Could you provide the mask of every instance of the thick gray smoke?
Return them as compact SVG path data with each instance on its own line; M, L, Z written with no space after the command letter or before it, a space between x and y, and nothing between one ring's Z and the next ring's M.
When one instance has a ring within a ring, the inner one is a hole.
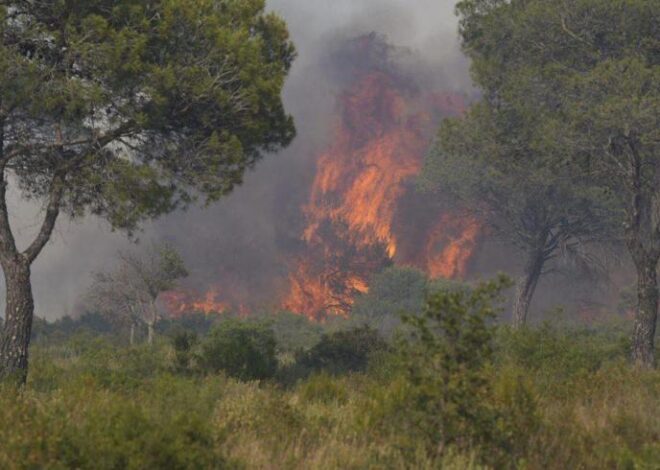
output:
M298 137L291 147L277 155L270 155L246 176L245 183L230 196L212 207L174 214L146 227L140 239L165 239L175 244L182 252L191 272L189 283L203 291L215 278L232 279L236 282L235 290L250 289L237 295L254 295L265 301L279 287L272 282L286 274L286 247L296 243L300 228L295 222L305 199L314 169L315 157L330 137L331 123L337 87L323 62L330 48L340 40L374 31L385 35L391 44L409 49L419 72L444 91L470 91L467 60L460 53L457 37L457 21L453 13L454 0L270 0L267 8L280 14L287 22L299 53L285 90L285 104L296 120ZM117 249L130 244L121 234L110 232L106 224L98 220L88 219L80 222L60 221L54 239L33 267L37 315L50 319L76 313L78 300L88 284L91 271L112 267ZM17 204L13 212L21 227L21 235L28 237L34 230L39 215L22 204Z

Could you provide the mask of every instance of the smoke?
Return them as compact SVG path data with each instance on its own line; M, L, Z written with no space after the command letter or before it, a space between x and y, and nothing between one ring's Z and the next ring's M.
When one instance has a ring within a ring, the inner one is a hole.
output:
M308 202L310 187L314 177L318 155L326 151L335 135L337 96L344 91L357 56L346 50L356 46L348 40L372 32L384 36L393 47L392 54L401 72L413 76L409 83L423 84L425 88L448 92L470 93L467 63L460 53L457 38L457 23L450 3L424 0L406 1L366 1L306 2L298 0L272 0L268 6L286 19L299 54L284 91L285 107L294 115L299 136L290 148L261 162L247 177L244 185L226 200L210 209L198 210L168 218L159 224L159 230L180 247L193 272L188 286L204 291L210 284L221 300L237 305L248 303L252 310L261 307L268 310L280 305L281 295L286 290L293 257L300 251L301 235L305 226L301 207Z
M207 208L194 208L184 213L175 213L145 227L140 239L161 239L173 243L182 253L191 273L187 286L203 292L213 280L221 279L238 298L254 297L254 303L267 307L286 280L289 254L295 250L303 225L300 208L306 199L315 168L315 158L332 137L332 120L336 96L341 87L342 75L328 69L328 56L344 40L373 31L386 36L389 42L404 51L400 58L404 69L413 71L418 79L433 88L445 91L472 93L467 61L460 52L457 35L457 21L453 13L454 2L446 0L269 0L268 8L282 16L287 23L299 53L284 91L285 106L297 121L298 137L292 146L276 155L269 155L247 174L243 185L224 200ZM89 218L78 222L61 220L52 241L34 265L33 278L37 315L50 319L78 312L78 300L88 285L92 271L113 267L117 250L131 243L120 233L111 233L108 226L100 220ZM14 203L13 216L20 226L19 239L27 240L36 229L40 213L27 204Z

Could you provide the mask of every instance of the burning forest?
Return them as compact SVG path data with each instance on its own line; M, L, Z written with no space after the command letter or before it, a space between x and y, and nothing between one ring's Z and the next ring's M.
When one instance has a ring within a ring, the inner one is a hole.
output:
M327 470L392 468L660 469L660 379L657 326L660 307L660 73L657 0L582 1L406 0L209 0L7 1L0 4L0 257L5 286L0 325L0 469L168 469L269 468Z
M320 320L329 315L348 315L355 296L367 292L373 275L389 265L413 266L424 271L431 277L460 278L466 275L480 232L478 222L431 201L416 192L415 183L439 122L445 117L461 115L467 106L463 95L426 88L398 65L393 57L398 52L377 34L369 34L346 42L333 59L334 73L343 76L342 91L337 95L332 127L326 131L332 136L326 149L315 156L315 171L309 187L307 200L299 207L303 228L294 249L282 251L288 273L284 282L278 281L279 308ZM166 298L167 307L175 316L190 311L248 313L251 309L250 292L230 275L223 274L205 293L186 291L170 293Z

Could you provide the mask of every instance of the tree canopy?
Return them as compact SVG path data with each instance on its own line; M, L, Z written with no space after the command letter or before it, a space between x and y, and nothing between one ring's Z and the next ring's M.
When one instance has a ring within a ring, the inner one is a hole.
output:
M0 245L0 259L7 281L7 318L0 346L1 370L25 369L33 305L28 268L48 241L61 211L77 217L91 212L108 220L116 228L132 230L142 221L198 200L213 201L231 191L242 179L244 172L265 154L288 144L295 134L293 123L282 107L281 91L295 54L285 23L277 15L265 13L265 0L69 0L42 2L1 0L0 5ZM17 187L24 198L43 202L46 215L35 239L22 251L16 245L7 212L6 193L9 185Z
M611 212L624 227L626 243L637 268L639 281L637 314L633 342L633 357L637 363L652 364L658 297L656 269L660 255L660 165L658 147L660 140L658 121L660 114L660 41L658 37L659 11L655 0L602 0L550 1L465 0L456 5L461 18L461 34L464 49L473 61L472 74L483 91L485 103L499 113L513 103L526 103L522 128L536 127L533 149L541 149L551 157L550 185L557 185L565 173L557 170L565 165L569 174L576 177L579 190L589 187L602 188L603 199L610 198L616 203Z
M264 1L97 1L81 0L56 2L4 1L0 11L0 26L3 39L0 55L0 121L3 125L1 162L28 197L43 197L77 215L86 209L109 219L116 227L131 228L143 218L156 215L199 194L213 200L230 191L241 179L244 171L264 153L287 144L295 133L291 118L284 112L279 92L295 54L282 21L274 15L264 15Z
M464 117L446 120L442 123L435 146L427 159L420 183L425 189L455 196L463 209L473 213L488 226L491 232L511 243L523 253L523 275L519 278L514 308L514 324L520 326L525 323L533 294L543 273L558 268L557 258L569 256L584 266L592 259L584 249L590 242L610 240L614 235L611 213L617 205L605 190L589 178L575 171L569 163L578 151L565 146L548 145L548 128L552 125L557 98L554 93L537 92L531 97L528 80L535 80L524 70L510 68L509 57L495 46L497 39L492 40L492 47L476 48L473 44L472 24L464 17L462 31L465 50L473 61L472 68L475 81L483 92L483 98L471 107ZM484 20L486 31L477 36L481 40L488 34L497 35L499 31L487 29L497 27Z

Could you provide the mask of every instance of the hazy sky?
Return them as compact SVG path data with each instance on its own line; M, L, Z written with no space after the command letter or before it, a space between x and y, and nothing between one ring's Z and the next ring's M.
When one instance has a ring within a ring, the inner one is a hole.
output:
M268 8L282 15L288 24L299 53L284 94L286 106L298 121L299 141L312 140L323 126L319 124L323 118L322 110L332 102L332 91L315 72L320 53L330 41L373 31L386 34L392 44L410 48L432 69L439 69L444 88L467 89L469 85L466 62L459 52L456 36L457 21L453 14L454 1L440 0L269 0ZM128 244L121 233L111 233L106 223L96 220L73 222L61 218L51 242L34 264L33 277L37 315L53 319L73 311L77 300L87 284L93 271L111 266L117 249ZM241 236L236 226L245 225L253 233L256 225L261 238L257 243L269 244L273 207L262 202L272 196L263 187L263 182L272 178L272 172L277 170L277 156L272 156L260 164L247 179L245 185L227 200L206 211L195 210L187 214L171 214L166 220L146 227L142 239L177 232L175 240L186 256L192 256L201 236L212 238L215 232L220 239L225 226L233 225L233 236ZM41 216L24 204L14 204L11 213L19 228L18 238L29 237L38 226ZM204 221L207 230L198 230L190 222ZM300 152L300 143L285 152ZM194 258L190 267L193 272L196 268ZM313 119L308 119L312 108Z

